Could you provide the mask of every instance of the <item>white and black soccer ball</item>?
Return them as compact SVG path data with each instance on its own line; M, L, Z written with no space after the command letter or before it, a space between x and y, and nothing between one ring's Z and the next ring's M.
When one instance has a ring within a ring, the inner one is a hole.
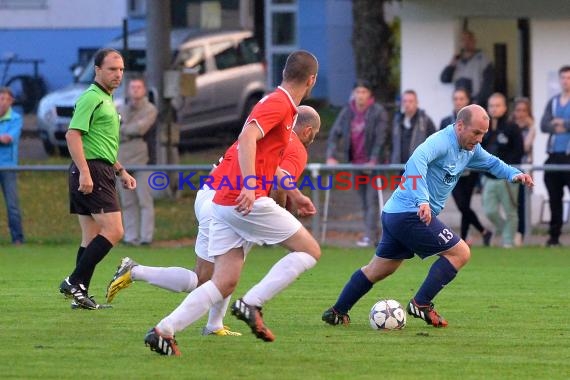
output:
M369 315L369 319L371 327L376 330L391 330L404 328L406 324L406 312L398 301L389 299L390 300L381 300L374 304Z

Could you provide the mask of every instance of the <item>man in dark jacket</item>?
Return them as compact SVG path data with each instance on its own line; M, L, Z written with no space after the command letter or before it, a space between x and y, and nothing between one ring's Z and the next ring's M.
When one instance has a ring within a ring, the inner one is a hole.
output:
M392 134L392 150L391 161L395 164L403 164L407 162L414 150L432 134L436 131L435 125L429 116L423 110L418 107L418 99L415 90L407 90L403 92L401 101L402 105L402 110L395 115L393 123Z
M512 248L514 244L514 237L518 224L517 202L518 196L518 185L495 177L488 173L484 173L483 205L486 216L495 226L497 235L502 234L502 247L507 248ZM521 164L524 151L522 135L519 127L515 124L508 121L506 97L500 93L495 93L488 99L488 111L491 118L490 127L482 142L482 147L491 154L496 156L508 164L514 165ZM502 216L500 212L501 206L506 217Z
M360 80L355 84L351 100L340 112L329 134L327 153L327 164L332 165L338 164L338 159L334 156L339 150L342 155L342 159L353 164L377 165L385 157L388 128L388 117L384 108L375 101L370 83L364 80ZM376 189L370 185L354 185L360 196L364 214L365 228L365 235L357 242L357 246L366 247L375 245L379 237L379 214ZM359 175L372 175L370 171L365 172L353 172L353 178Z
M474 33L468 30L464 30L461 36L461 49L459 53L454 56L449 64L445 67L440 76L441 83L453 83L456 88L464 88L468 90L474 103L478 104L485 108L487 104L487 100L493 91L494 85L494 69L491 62L482 51L476 48L476 41Z

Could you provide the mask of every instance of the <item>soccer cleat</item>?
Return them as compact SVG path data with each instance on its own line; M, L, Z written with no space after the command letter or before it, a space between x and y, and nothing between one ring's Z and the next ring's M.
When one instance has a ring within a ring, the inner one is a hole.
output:
M435 327L447 327L448 323L443 317L438 314L438 312L434 308L433 302L428 305L418 305L413 298L411 299L407 307L407 313L415 318L419 318L423 319L426 323Z
M69 281L69 277L68 277L64 279L60 285L59 288L60 293L66 298L70 298L69 299L73 298L71 291L72 286L73 287Z
M161 335L155 327L154 327L148 331L144 338L145 346L149 347L151 351L153 351L161 355L172 356L180 356L181 354L177 346L177 343L174 336L165 336Z
M239 319L247 323L250 327L253 334L258 338L270 343L275 340L275 336L273 334L265 325L262 316L261 308L247 304L240 298L234 302L231 308L231 313Z
M210 330L206 327L204 327L202 331L202 335L207 336L207 335L224 336L242 336L242 334L238 332L232 331L229 327L224 325L222 328L215 330Z
M337 311L332 307L331 307L324 312L322 316L322 320L327 323L331 325L337 325L341 324L347 327L350 323L350 318L348 314L344 314Z
M483 235L483 243L486 247L490 246L491 242L491 241L493 234L492 232L487 230Z
M78 308L93 310L98 309L100 305L99 305L90 298L88 297L86 288L83 284L79 284L75 285L70 283L69 278L65 278L60 285L60 292L67 298L72 298Z
M88 296L94 303L98 305L97 309L107 309L112 308L112 305L106 304L98 304L96 300L95 301L94 296ZM84 307L79 304L74 300L72 301L71 302L71 309L75 310L76 309L83 309Z
M139 265L136 262L128 257L123 258L107 288L106 297L107 303L111 303L114 298L119 291L128 287L129 287L132 282L131 271L134 266Z

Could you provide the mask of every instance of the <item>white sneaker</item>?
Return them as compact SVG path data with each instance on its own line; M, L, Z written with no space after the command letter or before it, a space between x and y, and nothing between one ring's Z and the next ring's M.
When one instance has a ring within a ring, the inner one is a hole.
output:
M370 238L366 237L364 237L360 239L356 242L356 245L359 247L370 247L371 245L371 243Z
M517 247L521 247L523 244L523 237L521 233L519 232L518 231L515 235L514 240L514 246Z

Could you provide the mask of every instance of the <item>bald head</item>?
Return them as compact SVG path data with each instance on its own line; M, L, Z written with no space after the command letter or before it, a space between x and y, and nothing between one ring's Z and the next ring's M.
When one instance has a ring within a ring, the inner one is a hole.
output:
M462 108L458 113L457 118L457 122L462 121L465 126L469 126L475 121L486 121L487 125L489 121L489 117L487 113L484 108L476 104L472 104Z
M297 108L298 112L298 115L294 130L303 144L306 146L310 145L313 141L316 135L319 131L321 122L320 117L316 110L312 107L304 105L302 105Z
M458 142L461 148L467 150L473 150L476 146L476 145L481 143L483 137L487 132L489 128L489 121L490 119L485 109L480 106L475 104L471 104L461 109L458 114L455 126Z

